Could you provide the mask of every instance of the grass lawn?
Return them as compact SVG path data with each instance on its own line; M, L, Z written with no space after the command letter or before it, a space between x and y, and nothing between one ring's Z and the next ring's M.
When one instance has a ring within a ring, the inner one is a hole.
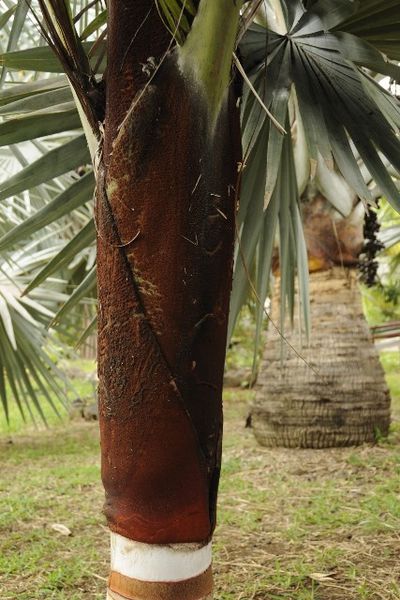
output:
M215 600L400 600L400 353L385 352L383 362L393 395L394 421L389 438L372 447L312 451L300 450L265 449L258 446L250 430L244 427L252 392L236 389L225 392L225 434L223 472L219 505L219 523L216 531L214 568L216 581ZM101 513L103 497L99 471L99 444L97 424L79 421L61 423L51 418L52 429L34 429L15 419L11 433L2 422L0 441L0 600L56 599L61 600L104 599L105 582L108 572L108 536ZM87 394L92 389L84 379L76 382L81 394ZM53 528L53 524L64 524L72 534L64 535Z

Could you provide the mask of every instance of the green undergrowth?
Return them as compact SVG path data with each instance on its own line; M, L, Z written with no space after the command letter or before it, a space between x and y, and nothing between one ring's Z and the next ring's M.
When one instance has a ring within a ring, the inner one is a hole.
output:
M396 351L385 351L380 353L380 357L382 365L385 371L386 380L389 388L392 400L392 406L394 415L400 421L400 348Z

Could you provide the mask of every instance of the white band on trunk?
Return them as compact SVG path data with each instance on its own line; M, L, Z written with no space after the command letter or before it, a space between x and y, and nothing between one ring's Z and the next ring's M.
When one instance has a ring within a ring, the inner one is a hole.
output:
M184 581L204 573L211 566L211 541L208 545L188 544L154 545L133 541L111 531L111 570L131 578L149 582L171 582Z

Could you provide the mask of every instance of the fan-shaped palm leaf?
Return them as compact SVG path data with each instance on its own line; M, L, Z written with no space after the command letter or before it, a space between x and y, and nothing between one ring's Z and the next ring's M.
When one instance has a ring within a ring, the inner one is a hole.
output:
M7 418L8 420L10 394L16 402L24 420L27 412L34 419L34 414L27 398L31 400L38 415L45 422L45 418L41 404L43 397L49 402L54 410L58 413L59 403L66 405L65 382L62 374L55 365L54 358L60 345L54 338L53 334L47 331L45 325L54 314L54 309L64 296L55 290L38 288L34 295L21 298L21 292L30 277L31 269L46 261L53 251L46 250L17 256L11 256L8 262L0 265L0 397ZM53 355L53 359L48 358L50 350ZM55 403L53 397L58 398Z
M351 32L350 19L363 15L371 20L376 8L379 15L377 31L381 25L384 39L387 31L382 24L389 18L390 11L398 2L385 9L369 2L370 8L345 0L337 2L326 0L304 3L299 0L281 2L287 33L281 34L256 24L251 25L241 42L240 51L241 59L250 81L265 105L282 124L290 113L287 130L302 125L305 136L311 175L313 178L319 164L317 183L324 175L338 178L336 168L355 194L367 202L374 200L371 191L364 181L362 168L355 155L356 150L377 185L396 209L400 210L400 194L387 167L400 171L400 145L398 134L400 123L400 107L398 101L372 80L364 68L395 78L400 76L400 68L381 55L379 42L375 47ZM247 274L238 253L236 261L231 317L231 331L248 287L248 272L261 251L257 246L261 233L262 203L267 206L265 214L271 224L279 221L282 283L282 309L287 301L292 309L292 278L299 228L295 228L291 217L298 209L298 197L293 202L290 213L282 214L286 194L296 197L294 183L297 179L295 165L286 163L285 174L291 185L283 190L279 174L287 151L281 135L270 123L268 115L245 82L242 109L242 122L245 159L239 215L241 254L247 264ZM267 283L271 267L271 252L266 252L268 261L263 263L262 271L257 278L256 292L259 304L258 316L260 320L268 287ZM305 253L298 255L305 321L308 322L305 278L307 273ZM337 204L332 193L331 197L337 208L346 214L352 210L353 196L349 193L349 206ZM280 197L280 212L276 210L273 200L277 189ZM341 31L341 22L345 22L345 31ZM291 234L295 238L289 243ZM286 142L291 146L294 140Z

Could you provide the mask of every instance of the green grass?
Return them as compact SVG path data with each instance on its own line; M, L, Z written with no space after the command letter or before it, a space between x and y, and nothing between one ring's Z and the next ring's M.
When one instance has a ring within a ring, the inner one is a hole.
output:
M40 598L76 599L84 597L91 598L100 598L105 583L92 575L99 569L105 571L107 536L102 528L103 520L101 515L102 495L99 479L98 439L96 425L77 423L72 426L59 426L54 430L35 432L34 434L15 436L12 444L4 443L1 448L0 527L0 587L3 591L1 598L20 598L24 600ZM72 531L72 536L65 537L50 528L53 523L62 523Z
M73 376L71 389L66 390L68 399L71 403L76 398L93 398L93 403L95 400L95 384L87 376L92 373L95 367L93 361L85 360L69 360L59 366L62 370L66 366ZM24 406L26 417L25 422L15 402L10 402L9 409L9 423L7 423L4 412L0 409L0 433L6 433L13 435L23 431L44 430L46 426L36 408L31 404L31 408L34 418L34 423L29 417L29 413ZM65 425L69 420L68 412L63 404L55 394L50 392L51 398L58 411L59 415L55 413L52 407L45 397L37 390L38 397L41 402L41 406L46 420L47 426L52 428Z
M376 446L322 451L271 449L258 447L250 430L244 427L252 390L226 390L224 455L215 546L216 600L400 600L398 546L400 527L400 426L393 423L391 435ZM0 439L0 600L103 600L108 570L108 535L101 512L103 494L100 479L98 424L81 421L69 422L66 418L50 429L27 427L19 420L10 431L2 421ZM384 352L382 360L393 395L394 413L400 414L398 352ZM81 395L91 394L92 385L83 377L76 382ZM62 523L71 530L72 536L64 536L52 529L53 523Z
M397 351L384 351L380 353L380 359L385 372L386 380L390 390L394 412L400 417L400 349Z
M253 313L248 306L244 306L242 309L234 331L234 335L232 336L226 359L226 369L251 369L253 365L254 349L255 318Z

